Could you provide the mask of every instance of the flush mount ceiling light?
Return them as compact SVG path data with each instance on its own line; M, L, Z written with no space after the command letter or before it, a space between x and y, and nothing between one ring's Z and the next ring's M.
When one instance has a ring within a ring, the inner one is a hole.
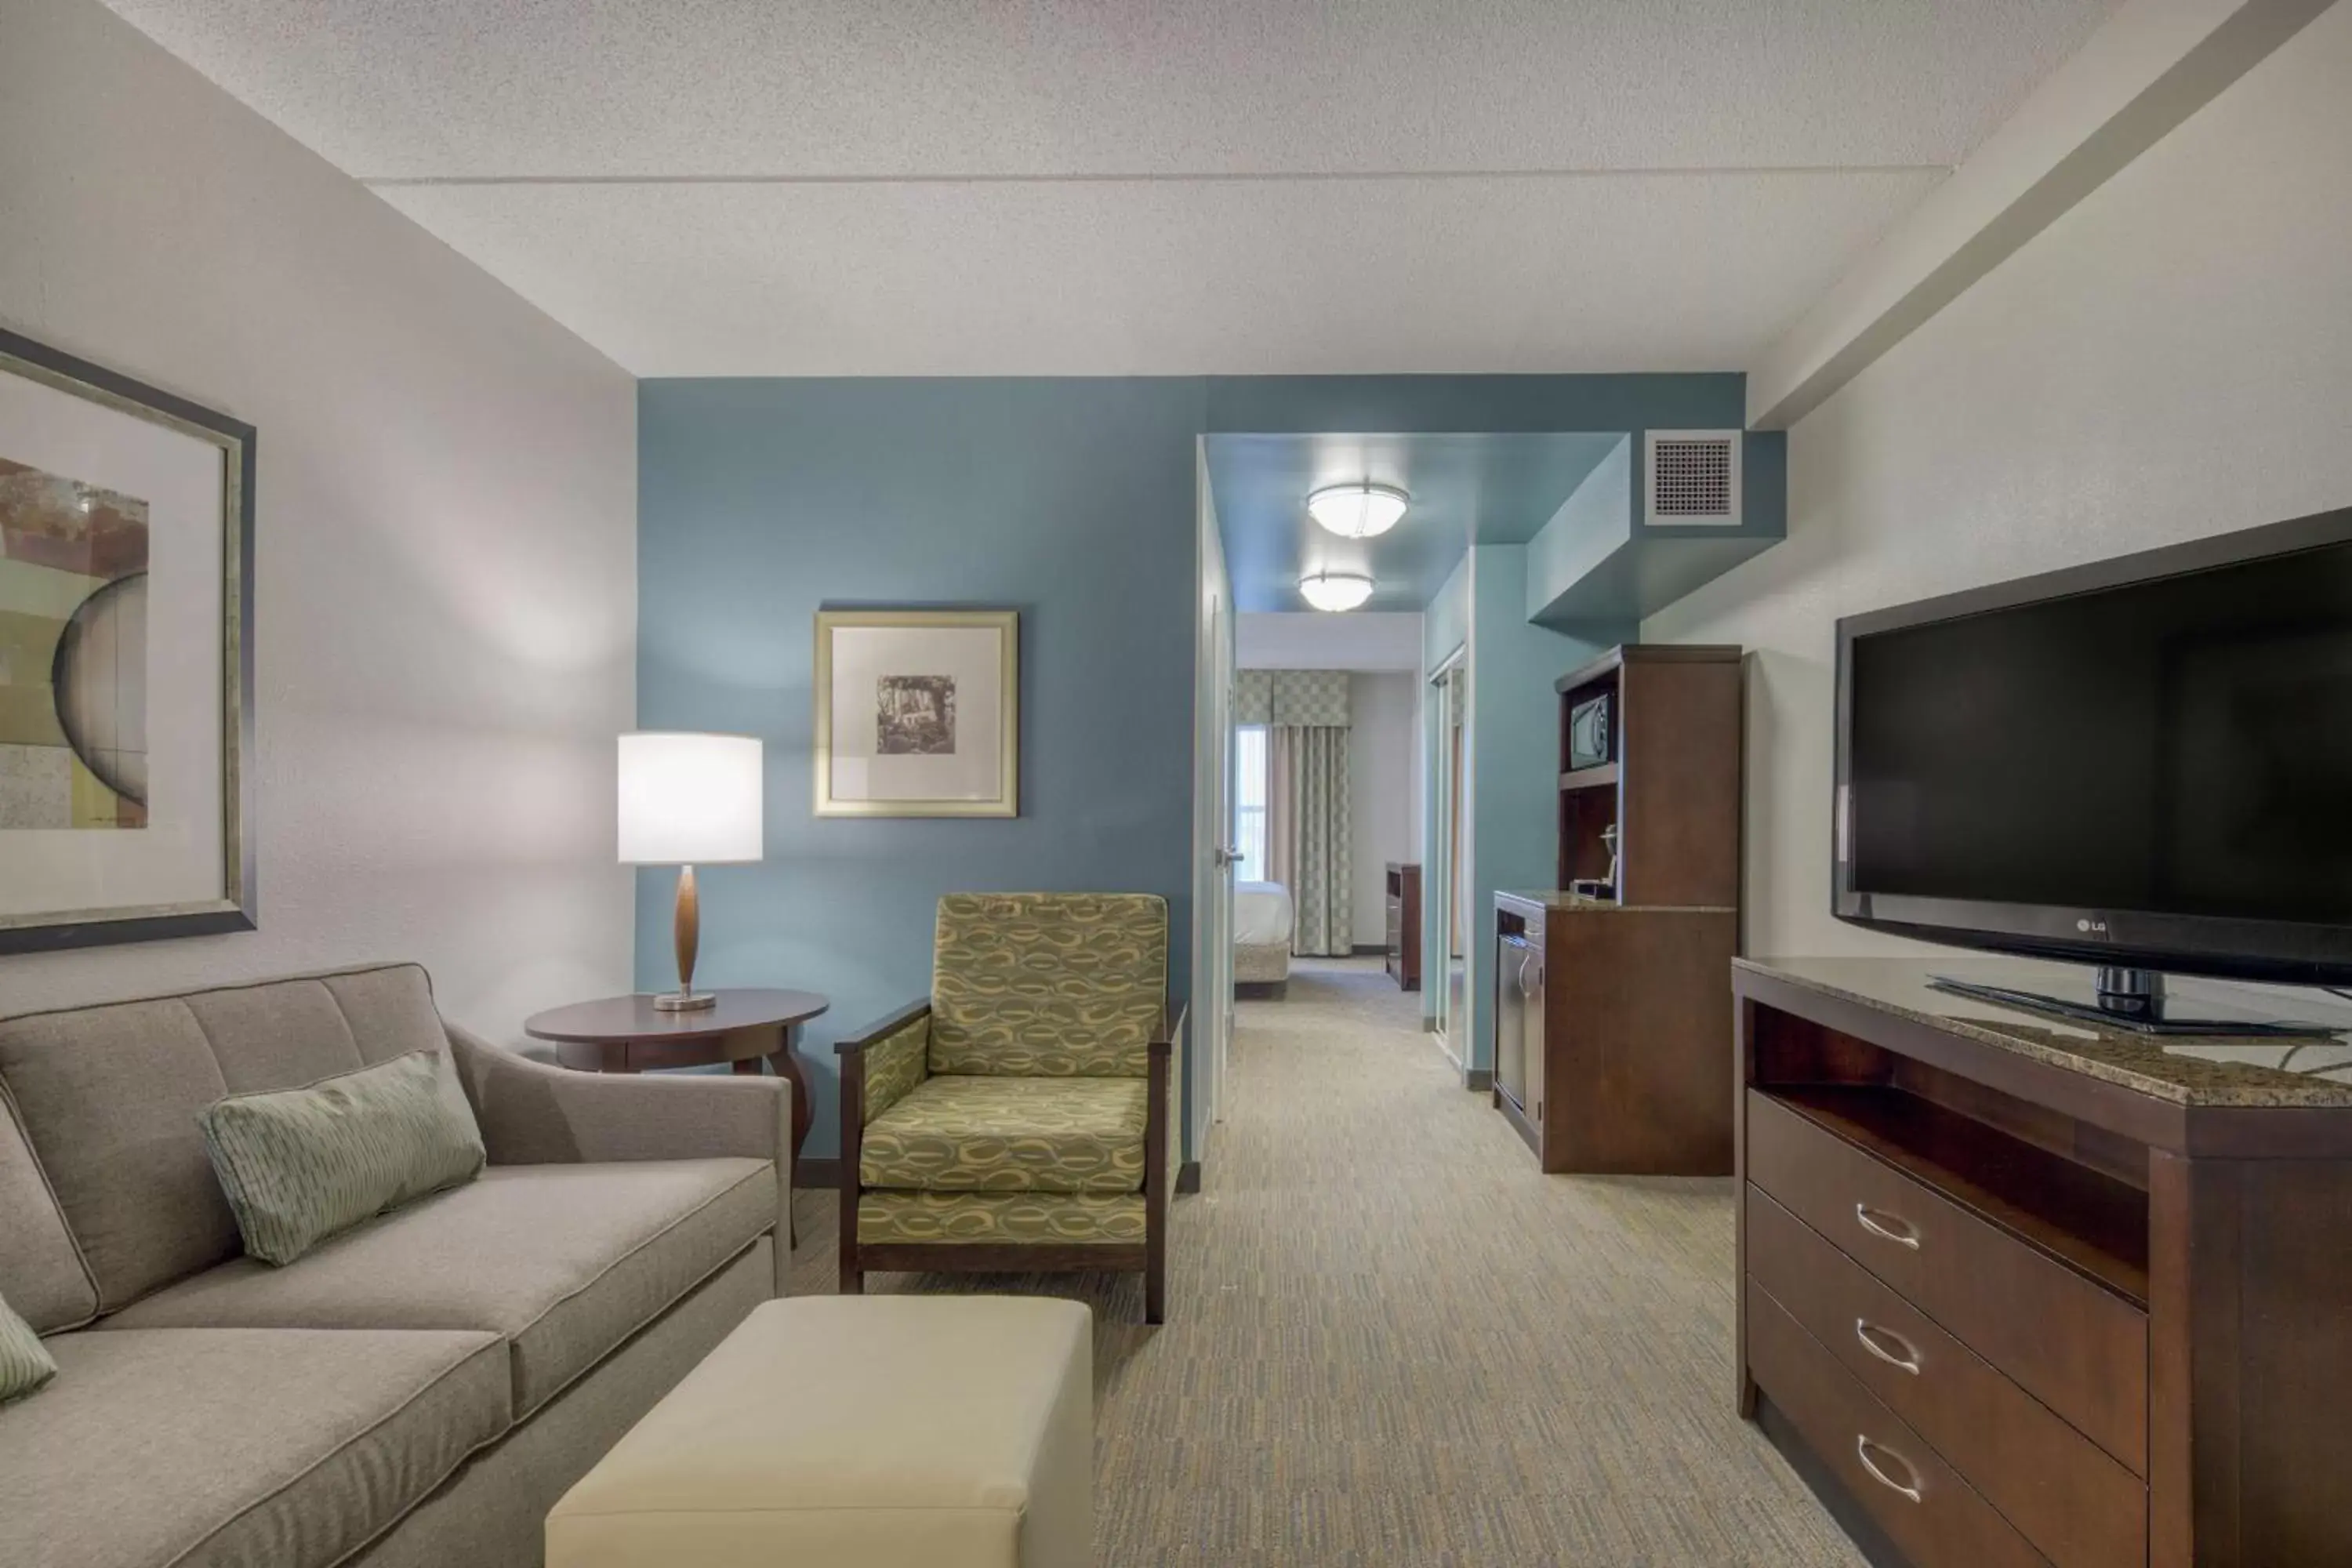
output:
M1334 534L1351 539L1368 538L1386 532L1402 518L1411 499L1404 489L1367 481L1321 488L1308 494L1307 510L1318 524Z
M1302 577L1298 584L1302 596L1316 609L1328 612L1343 612L1354 609L1364 604L1373 592L1374 584L1370 576L1353 574L1318 572Z

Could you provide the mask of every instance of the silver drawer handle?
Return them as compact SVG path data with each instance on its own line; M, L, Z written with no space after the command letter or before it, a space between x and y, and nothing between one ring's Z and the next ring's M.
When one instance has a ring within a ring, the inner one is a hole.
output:
M1864 1349L1875 1358L1916 1376L1921 1373L1921 1363L1918 1351L1900 1335L1859 1318L1854 1322L1854 1333ZM1901 1349L1904 1353L1898 1355L1883 1347L1877 1341L1882 1337Z
M1875 1480L1915 1503L1923 1502L1923 1492L1917 1482L1917 1470L1896 1451L1858 1435L1856 1438L1856 1454L1861 1464ZM1872 1459L1871 1452L1875 1447L1901 1465L1913 1478L1913 1483L1907 1485L1895 1480Z
M1890 1214L1885 1215L1884 1221L1865 1205L1858 1202L1853 1207L1857 1220L1867 1232L1916 1251L1921 1247L1916 1228L1908 1222Z

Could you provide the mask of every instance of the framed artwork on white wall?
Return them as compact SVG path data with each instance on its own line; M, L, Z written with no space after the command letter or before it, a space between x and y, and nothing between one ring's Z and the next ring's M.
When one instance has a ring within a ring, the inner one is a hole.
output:
M0 954L250 930L256 925L256 843L253 805L253 533L255 432L249 425L31 341L0 331Z
M1018 613L1012 610L821 610L816 616L814 663L814 813L821 816L1014 816L1018 815Z

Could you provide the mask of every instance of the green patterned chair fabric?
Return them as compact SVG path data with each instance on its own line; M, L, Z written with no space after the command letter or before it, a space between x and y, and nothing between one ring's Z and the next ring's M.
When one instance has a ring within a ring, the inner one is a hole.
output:
M926 1011L866 1049L864 1124L868 1126L923 1081L927 1076L930 1016Z
M865 1128L859 1178L866 1188L1063 1194L1140 1192L1144 1171L1148 1096L1145 1079L1124 1078L1037 1079L955 1075L931 1077L907 1093Z
M1009 1194L873 1189L859 1194L857 1237L863 1244L942 1243L1136 1244L1146 1239L1147 1205L1140 1193Z
M1162 1018L1168 994L1168 912L1165 900L1146 894L950 894L939 903L928 1067L933 1075L1002 1075L1013 1078L1146 1076L1149 1042Z

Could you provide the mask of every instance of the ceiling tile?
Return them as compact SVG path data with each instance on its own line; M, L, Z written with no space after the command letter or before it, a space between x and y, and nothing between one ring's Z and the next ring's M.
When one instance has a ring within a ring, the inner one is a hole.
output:
M637 374L1048 374L1657 371L1735 369L1832 280L1850 257L1933 185L1937 173L1901 172L1268 183L1228 182L959 184L421 186L389 189L386 198Z
M877 175L1364 172L1955 163L1999 122L2039 77L2080 46L2114 0L1689 0L1569 5L1554 0L1214 0L1117 5L1090 0L948 5L940 0L108 0L114 9L346 171L363 177L646 174Z

